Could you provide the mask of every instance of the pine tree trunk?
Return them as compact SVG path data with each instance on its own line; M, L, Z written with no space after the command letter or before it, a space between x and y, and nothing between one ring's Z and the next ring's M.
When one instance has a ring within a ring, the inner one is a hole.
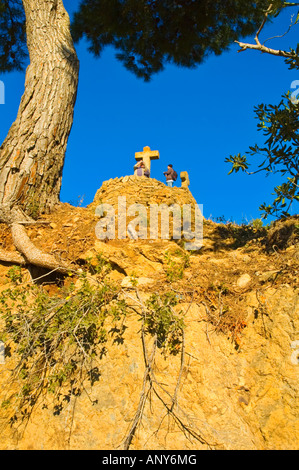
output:
M25 89L20 105L17 117L0 149L0 220L5 221L3 214L13 213L17 208L29 216L36 217L42 213L49 212L59 201L62 173L66 147L73 120L73 111L76 99L78 81L79 65L70 32L70 20L61 0L23 0L26 17L26 29L30 63L26 72Z

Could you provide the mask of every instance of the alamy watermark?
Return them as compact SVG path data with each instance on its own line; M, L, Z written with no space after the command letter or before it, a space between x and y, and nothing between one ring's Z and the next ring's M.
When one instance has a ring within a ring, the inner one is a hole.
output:
M291 84L291 89L295 89L291 95L291 100L294 104L298 104L299 103L299 99L297 98L299 94L299 80L294 80Z
M0 81L0 105L3 104L5 104L5 86L3 81Z
M171 239L176 240L185 240L185 249L191 251L199 250L202 246L203 238L203 206L195 204L183 204L182 206L178 204L173 204L169 206L166 204L151 204L147 206L140 204L133 204L127 207L126 196L119 196L117 215L114 207L110 204L100 204L96 209L96 214L100 219L96 226L95 232L98 240L115 240L116 238L120 240L128 238L135 240L139 239L143 240L147 239L154 240L162 239L167 240ZM170 228L171 218L172 220L172 235Z
M5 364L5 346L3 342L1 340L0 342L0 364Z

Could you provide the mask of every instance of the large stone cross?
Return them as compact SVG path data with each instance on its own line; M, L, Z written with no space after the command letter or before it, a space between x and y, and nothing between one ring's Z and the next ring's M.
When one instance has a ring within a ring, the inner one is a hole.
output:
M142 159L149 172L151 169L151 160L158 160L160 157L160 155L158 151L152 151L149 146L145 147L144 146L143 152L139 152L135 153L135 158L137 161L141 161Z

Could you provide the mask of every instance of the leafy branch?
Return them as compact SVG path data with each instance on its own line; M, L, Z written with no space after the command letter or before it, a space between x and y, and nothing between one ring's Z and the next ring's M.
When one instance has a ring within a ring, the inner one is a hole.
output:
M249 147L249 151L244 155L238 154L225 159L226 162L233 165L229 173L242 171L250 175L265 171L267 175L277 173L287 180L275 187L273 195L275 196L273 202L267 205L266 202L259 207L262 212L262 217L266 219L269 215L286 217L290 215L290 209L294 203L299 202L299 189L298 185L299 175L299 107L297 102L290 97L289 92L282 97L282 99L278 106L261 104L255 108L256 117L259 119L258 130L263 132L264 136L266 137L265 146L261 147L257 145ZM247 155L253 157L258 156L262 160L254 171L249 171L250 163L248 162Z
M18 266L9 273L15 287L3 291L0 296L1 316L3 327L0 338L5 343L6 355L13 354L16 362L6 385L7 393L2 402L1 408L7 411L7 418L4 422L24 430L36 405L42 397L51 394L54 414L58 415L66 405L73 400L73 408L77 399L84 390L92 403L94 403L84 385L88 382L92 385L100 378L99 359L105 352L105 344L108 338L104 323L109 316L113 321L127 313L122 300L118 299L118 290L102 280L100 275L96 284L94 277L92 285L84 272L76 285L72 282L69 287L63 287L58 295L51 297L42 286L23 282ZM71 435L72 424L70 424L69 440Z

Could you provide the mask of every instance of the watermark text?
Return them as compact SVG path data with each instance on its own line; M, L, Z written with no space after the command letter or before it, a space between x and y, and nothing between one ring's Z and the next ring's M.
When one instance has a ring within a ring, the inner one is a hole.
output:
M167 204L151 204L148 206L136 203L127 207L126 196L118 196L118 202L117 215L115 208L110 204L103 203L97 206L95 213L100 219L96 226L96 235L99 240L113 240L117 238L120 240L128 238L135 240L156 240L160 239L165 240L185 240L185 249L191 251L198 250L202 247L203 235L203 206L195 204L183 204L182 206L178 204L172 204L168 206Z
M299 80L294 80L291 84L291 89L295 89L291 95L291 101L295 104L299 103L298 94L299 96Z

